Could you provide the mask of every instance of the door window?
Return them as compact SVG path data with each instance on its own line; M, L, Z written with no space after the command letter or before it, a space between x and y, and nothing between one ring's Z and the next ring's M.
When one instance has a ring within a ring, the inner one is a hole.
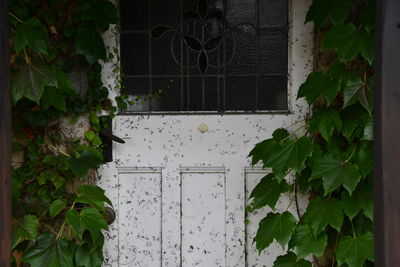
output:
M121 33L120 42L123 79L122 92L136 97L136 103L129 110L139 112L168 112L189 111L206 112L287 111L288 33L288 0L148 0L144 1L121 0L120 4L121 24Z

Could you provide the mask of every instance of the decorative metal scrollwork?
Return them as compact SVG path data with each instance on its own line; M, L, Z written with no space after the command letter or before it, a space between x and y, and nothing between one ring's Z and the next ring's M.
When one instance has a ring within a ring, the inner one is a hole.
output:
M184 13L178 26L174 28L170 26L159 25L152 28L152 39L162 39L167 32L173 31L173 35L171 41L171 54L175 62L184 70L191 70L198 68L201 74L206 74L209 68L213 68L220 70L230 64L233 60L235 49L235 40L233 32L226 27L225 23L223 10L217 8L209 3L208 0L199 0L197 6L196 10L191 10Z

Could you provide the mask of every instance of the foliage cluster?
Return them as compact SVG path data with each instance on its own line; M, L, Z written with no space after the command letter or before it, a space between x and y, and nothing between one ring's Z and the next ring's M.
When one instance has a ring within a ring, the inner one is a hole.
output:
M32 266L101 266L103 261L102 250L104 240L102 231L108 228L105 216L105 203L112 204L101 188L88 183L88 176L93 176L95 170L103 163L102 152L102 144L99 132L102 123L106 123L109 119L97 116L102 110L113 116L116 111L101 80L101 67L98 60L108 61L113 55L113 51L107 51L101 35L113 24L117 24L117 13L113 4L105 0L10 0L9 5L12 84L13 148L15 152L22 153L24 158L22 165L14 168L12 178L13 214L13 263L16 267L28 262ZM89 117L90 124L82 136L71 136L65 127L65 123L74 124L80 116ZM117 102L124 104L122 97Z
M251 193L252 202L248 209L253 211L267 206L273 210L261 221L254 241L258 250L262 251L275 240L289 251L276 259L274 267L291 266L305 267L318 266L340 266L359 267L373 264L373 243L372 160L372 87L374 52L373 46L374 26L374 2L367 0L314 0L307 14L306 22L313 21L318 34L323 36L322 46L315 52L329 54L329 63L324 69L310 73L307 79L298 91L298 98L305 98L313 108L312 115L306 120L295 124L287 129L278 129L273 133L273 137L257 144L250 154L253 164L262 161L264 168L271 168L272 172L264 177ZM287 192L292 192L293 197L290 205L297 201L299 192L309 196L309 203L304 213L297 209L298 220L287 210L279 211L274 208L280 196ZM293 183L286 180L287 175L294 175Z

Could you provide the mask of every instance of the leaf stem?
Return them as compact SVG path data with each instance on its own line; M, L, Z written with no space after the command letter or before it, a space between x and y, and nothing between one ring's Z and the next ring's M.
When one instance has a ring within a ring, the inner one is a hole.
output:
M354 226L352 221L350 221L353 233L353 237L356 238L356 236Z
M10 12L7 13L18 21L18 22L23 23L23 21L14 14Z
M342 163L344 164L348 163L352 158L353 157L355 152L358 147L358 143L354 148L351 154L348 159L347 159Z
M288 211L288 210L293 202L295 198L296 197L292 197L288 205L284 211L284 212Z
M56 239L59 239L62 235L64 231L65 226L67 222L66 219L67 221L66 217L58 233L57 234ZM69 210L73 210L75 203L74 201Z
M68 157L71 157L69 154L63 151L59 148L47 143L47 146L53 149L58 151L60 153Z

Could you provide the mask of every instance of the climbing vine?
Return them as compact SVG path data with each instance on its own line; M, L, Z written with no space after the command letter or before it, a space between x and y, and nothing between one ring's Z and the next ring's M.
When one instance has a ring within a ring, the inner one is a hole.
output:
M283 247L287 249L286 255L279 256L273 264L277 267L302 266L343 266L356 267L373 265L374 256L373 251L372 155L373 127L372 117L373 111L372 94L374 50L374 2L367 0L314 0L307 14L306 22L314 22L316 34L323 41L317 42L316 57L325 59L300 87L297 98L305 98L313 108L312 113L305 121L298 122L287 129L277 129L271 138L257 144L250 154L253 165L262 160L263 168L271 168L272 172L261 179L251 194L252 202L248 208L252 211L268 206L273 210L260 223L254 240L257 248L260 252L266 248L275 240ZM290 206L296 203L301 193L309 196L309 202L304 214L298 209L297 218L287 210L280 212L274 208L280 196L290 191L293 196ZM294 177L293 182L289 181L288 176Z
M12 262L14 266L22 266L23 262L35 266L101 266L103 261L102 250L104 239L102 231L108 228L105 211L105 203L112 205L102 189L95 185L95 170L103 163L102 150L102 141L99 135L100 128L107 125L109 118L114 116L117 109L108 97L108 90L103 84L101 78L101 61L105 62L115 56L113 51L108 51L101 36L111 25L117 23L117 13L113 4L105 0L9 0L10 37L10 67L12 71L12 94L13 152L21 158L19 165L14 163L12 178L13 224ZM126 106L126 97L119 96L116 100L119 105ZM84 118L88 123L75 125ZM102 112L109 115L101 117L97 116Z

